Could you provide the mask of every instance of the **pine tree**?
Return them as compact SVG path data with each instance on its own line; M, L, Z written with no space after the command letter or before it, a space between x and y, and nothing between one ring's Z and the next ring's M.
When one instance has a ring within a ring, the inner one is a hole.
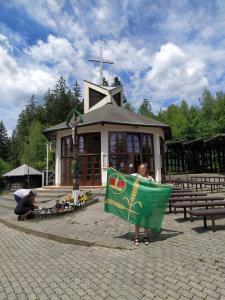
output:
M3 121L0 121L0 158L5 161L7 161L9 158L9 140L8 136L7 131L3 123Z
M105 77L103 77L103 86L109 86L109 84Z
M18 138L18 134L16 130L13 130L12 137L10 139L10 159L9 161L13 168L15 168L19 166L20 164L20 149L22 142L20 143Z
M83 113L84 109L83 105L84 107L83 98L81 101L81 90L80 86L76 80L75 85L73 89L74 105L77 110L81 113Z
M150 117L150 118L154 117L153 113L152 112L152 107L149 100L148 99L144 99L142 103L139 108L138 112L143 116Z
M112 86L117 87L117 86L121 86L122 84L118 76L114 77L114 83L113 81Z
M78 107L81 101L80 98L81 100L81 90L80 86L77 81L78 80L76 80L73 90L74 98L74 102L76 107Z
M46 111L46 115L47 121L49 125L54 125L65 121L68 114L74 106L73 103L73 97L72 93L67 86L66 83L65 79L61 76L56 85L55 89L52 91L48 90L44 97L44 103Z

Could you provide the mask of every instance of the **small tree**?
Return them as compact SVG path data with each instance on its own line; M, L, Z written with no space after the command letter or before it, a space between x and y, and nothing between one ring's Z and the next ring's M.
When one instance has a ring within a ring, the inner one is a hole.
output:
M28 141L24 146L24 153L22 159L23 162L31 166L40 170L44 168L45 167L46 153L46 146L47 140L43 134L42 132L42 128L41 124L37 121L36 121L31 124L28 140Z

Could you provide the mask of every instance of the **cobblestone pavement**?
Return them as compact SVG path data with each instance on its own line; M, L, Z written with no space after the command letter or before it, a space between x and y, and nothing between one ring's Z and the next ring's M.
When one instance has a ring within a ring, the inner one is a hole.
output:
M61 243L41 238L9 228L0 223L0 299L126 299L225 299L225 219L216 220L218 231L214 233L202 229L203 221L198 219L193 223L182 221L182 214L166 214L162 232L158 235L151 236L151 242L149 246L142 245L132 250L122 250L99 247L86 247ZM132 242L132 236L133 227L114 216L102 212L102 201L79 213L56 219L42 220L38 222L31 221L17 222L11 210L0 209L0 218L25 227L74 237L78 236L85 240L89 239L115 245L121 245L128 249Z

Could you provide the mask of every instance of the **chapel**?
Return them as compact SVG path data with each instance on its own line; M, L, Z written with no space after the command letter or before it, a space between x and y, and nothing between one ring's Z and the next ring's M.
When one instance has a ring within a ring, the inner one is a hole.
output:
M122 172L130 174L136 172L138 165L142 162L147 164L151 174L155 177L156 181L161 181L164 173L164 165L163 161L164 149L163 145L165 138L170 136L170 127L166 124L130 111L123 107L123 86L112 87L100 85L88 81L84 81L84 108L83 123L78 124L79 160L80 186L106 186L107 178L107 168L112 167ZM67 128L66 122L64 122L43 130L49 140L55 140L55 184L58 186L72 186L72 162L73 156L72 133L71 128Z

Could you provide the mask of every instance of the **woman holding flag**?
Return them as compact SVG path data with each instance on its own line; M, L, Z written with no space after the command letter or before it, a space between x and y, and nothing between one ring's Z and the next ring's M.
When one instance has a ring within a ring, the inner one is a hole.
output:
M155 182L154 178L149 175L148 169L146 164L145 163L141 163L138 168L138 173L136 173L130 174L137 177L141 179L149 180L153 182ZM137 246L139 246L140 242L139 237L140 227L136 225L135 226L135 235L134 244ZM149 243L149 234L150 230L148 228L144 228L144 236L143 241L145 245L148 245Z
M160 232L163 219L172 189L171 187L164 185L157 184L149 174L146 164L141 163L138 168L138 172L130 175L122 173L112 168L107 169L107 183L104 208L106 213L111 213L135 225L135 236L134 245L139 246L140 242L139 237L140 227L144 229L144 244L149 245L149 233L150 229L155 232Z

